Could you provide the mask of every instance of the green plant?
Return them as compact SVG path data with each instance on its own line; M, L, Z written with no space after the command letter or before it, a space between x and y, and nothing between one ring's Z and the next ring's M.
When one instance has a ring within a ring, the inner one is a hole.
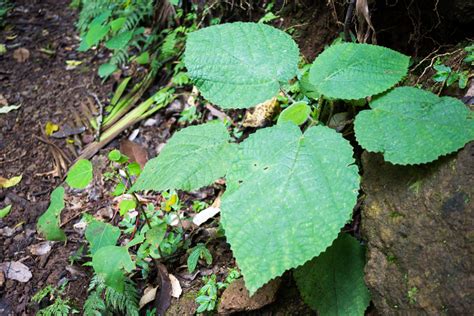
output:
M199 259L204 259L207 265L208 265L212 264L212 260L213 260L212 256L208 249L207 249L205 244L199 243L193 248L191 250L187 260L188 270L191 273L195 270Z
M198 313L210 312L214 311L217 305L218 299L218 290L224 288L224 283L216 281L216 276L217 275L213 274L209 277L203 277L203 282L205 283L200 289L195 300L199 305L196 311Z
M449 87L450 86L457 82L460 89L465 89L469 78L469 71L454 71L449 67L443 64L438 60L436 64L432 67L437 71L432 77L434 81L442 83Z
M354 160L352 146L341 134L326 126L335 113L334 99L356 114L354 131L357 140L366 150L383 153L387 161L404 165L426 163L460 148L474 137L474 122L472 114L459 100L446 97L440 98L428 92L409 87L393 88L407 73L410 58L385 47L363 44L341 43L330 46L316 58L306 75L299 76L300 83L296 100L289 95L290 81L298 75L299 50L290 36L265 24L232 23L205 28L189 35L184 60L190 76L204 97L224 109L252 107L283 92L291 104L276 125L259 130L239 144L234 143L223 122L212 122L183 129L175 134L157 157L149 161L130 191L149 190L161 191L177 189L190 191L211 184L220 177L226 177L226 191L221 199L221 222L250 294L272 279L315 258L342 275L347 272L350 277L302 285L302 278L296 278L303 297L314 308L330 313L330 301L315 305L311 301L317 285L321 293L331 291L338 297L353 285L358 289L340 305L357 304L357 314L363 313L368 304L367 291L363 282L363 252L359 243L345 236L340 243L337 238L342 227L351 220L359 189L359 172ZM199 302L202 311L215 307L216 282L211 280ZM347 271L337 266L331 267L331 260L358 255L352 268ZM372 96L369 110L360 111L357 107L366 103L364 98ZM305 274L311 274L311 280L319 279L312 268Z
M469 64L470 66L474 66L474 44L472 44L467 46L463 49L465 50L467 54L465 58L463 60L464 62Z
M185 122L191 123L199 119L199 113L198 115L196 106L193 105L186 109L185 109L181 112L181 116L178 121L178 122L183 123L187 123Z
M6 0L0 0L0 26L1 28L4 24L4 20L7 14L12 7L10 1Z
M44 308L39 310L36 314L38 316L67 316L72 314L76 314L79 312L70 306L70 301L66 300L61 297L64 293L67 283L68 282L64 283L58 288L49 285L45 287L36 293L32 298L32 302L41 303L47 296L51 304Z
M153 40L153 35L145 35L145 29L139 25L143 22L151 17L153 13L153 0L122 0L118 1L102 0L81 0L81 11L77 25L81 35L82 40L79 49L81 51L85 51L105 40L105 48L112 50L112 56L108 63L101 65L99 69L99 75L102 77L107 77L115 71L121 65L127 62L129 58L129 49L134 46L140 47L139 43Z
M232 282L241 277L240 272L234 268L229 270L226 279L222 282L217 282L217 278L215 273L208 277L203 277L204 284L198 292L195 300L199 305L196 311L198 313L202 313L211 312L215 310L217 306L219 295L219 291L224 289L228 287Z
M104 280L95 274L90 282L88 290L89 294L85 302L83 311L85 316L91 316L107 314L107 312L114 314L119 313L128 316L139 316L139 308L138 304L139 300L139 293L135 284L128 277L125 281L125 287L123 292L119 292L114 288L106 285Z
M410 304L415 304L416 302L416 296L418 292L418 288L417 287L413 287L409 289L407 293L407 297L409 301Z

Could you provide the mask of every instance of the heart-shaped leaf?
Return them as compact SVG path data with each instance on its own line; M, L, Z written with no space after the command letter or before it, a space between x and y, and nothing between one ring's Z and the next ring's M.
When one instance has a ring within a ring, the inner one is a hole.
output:
M296 75L299 58L299 51L297 45L289 35L275 28L264 24L236 22L208 27L192 33L188 36L184 60L189 73L205 98L223 108L246 108L251 107L270 99L278 93L281 83L286 83Z
M379 46L365 44L345 43L332 45L318 56L311 67L309 80L315 87L319 93L327 97L339 99L359 99L386 91L400 81L407 73L409 61L409 57L387 48Z
M352 148L349 143L333 130L326 127L318 126L310 128L303 134L295 124L287 123L258 131L240 144L240 154L227 177L227 189L222 198L221 211L221 221L235 257L245 279L246 286L251 294L271 279L280 275L285 271L303 264L325 250L337 236L341 228L351 217L353 207L356 201L359 185L358 168L354 163Z
M411 87L400 87L376 98L370 103L371 110L363 111L358 114L355 121L355 131L356 137L361 146L370 151L383 153L386 160L396 164L418 164L430 162L441 156L455 151L461 148L468 142L474 139L474 114L460 100L450 97L440 97L430 92Z

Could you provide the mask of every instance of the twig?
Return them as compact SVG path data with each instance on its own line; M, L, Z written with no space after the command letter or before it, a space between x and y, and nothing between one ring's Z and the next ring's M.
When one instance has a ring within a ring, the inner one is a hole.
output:
M429 65L424 69L421 75L420 75L415 83L415 85L418 85L420 80L422 79L428 70L432 68L435 62L435 60L441 57L452 55L464 50L461 48L454 51L436 55L433 57L432 58Z
M102 125L103 117L103 105L96 94L91 92L88 92L89 95L92 96L98 105L99 107L99 114L97 118L96 119L97 125L97 129L95 137L96 140L99 140L100 138L101 129Z
M351 42L350 29L351 24L353 16L354 7L355 7L356 0L350 0L346 13L344 24L344 38L346 42Z

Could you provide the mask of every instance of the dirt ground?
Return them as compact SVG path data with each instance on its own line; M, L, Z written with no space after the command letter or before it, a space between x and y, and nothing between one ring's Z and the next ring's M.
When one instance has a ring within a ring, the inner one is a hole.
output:
M100 99L104 99L111 90L111 84L102 85L96 74L95 62L97 58L94 54L79 54L76 50L78 42L74 24L76 17L74 11L67 9L69 1L17 1L7 29L0 33L0 42L6 43L7 54L0 56L0 94L11 104L22 105L19 109L0 117L0 174L7 178L23 175L20 184L10 189L0 190L0 201L5 204L13 203L11 214L0 222L0 262L19 261L28 266L33 276L29 282L23 283L7 280L0 290L0 314L5 315L12 311L15 315L32 314L34 309L28 307L32 295L47 284L56 284L62 279L66 278L70 280L68 291L73 297L84 297L88 280L82 276L83 271L77 271L78 275L72 276L65 268L68 264L70 255L78 248L78 243L72 237L66 245L56 243L49 254L40 258L33 256L28 249L40 241L35 229L37 220L47 207L50 193L62 180L65 169L57 168L53 155L54 147L62 151L66 163L73 160L80 145L78 136L75 144L66 144L66 139L57 139L45 136L45 126L49 122L62 126L68 124L73 127L82 124L76 120L81 105L91 101L90 93L96 94ZM66 70L66 60L83 60L83 64L72 70ZM17 61L18 49L22 49L24 60ZM71 229L66 224L66 231Z

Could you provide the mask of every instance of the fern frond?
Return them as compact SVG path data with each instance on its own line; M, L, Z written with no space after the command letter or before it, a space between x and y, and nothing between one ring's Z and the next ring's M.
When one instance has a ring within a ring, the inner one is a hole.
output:
M99 316L106 311L106 306L100 294L103 291L93 291L91 292L90 292L88 297L84 303L83 312L85 316Z
M135 284L132 280L128 279L125 284L125 288L123 294L110 287L107 287L105 293L105 301L107 305L111 307L114 311L123 313L128 316L138 316L139 304L138 306L139 298L139 294Z

